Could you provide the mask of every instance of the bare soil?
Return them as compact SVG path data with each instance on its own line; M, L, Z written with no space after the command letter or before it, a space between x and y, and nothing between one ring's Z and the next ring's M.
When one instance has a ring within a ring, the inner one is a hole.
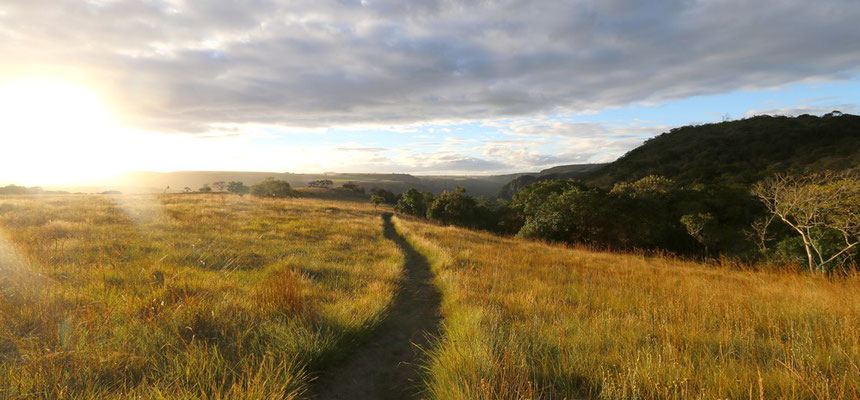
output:
M433 277L427 259L413 248L395 229L390 220L391 214L385 214L383 220L385 237L397 244L405 254L405 278L388 315L371 337L343 362L328 371L319 378L315 386L318 399L400 399L417 398L421 391L421 378L420 363L424 349L428 348L431 336L437 335L441 318L440 311L441 296L432 282Z

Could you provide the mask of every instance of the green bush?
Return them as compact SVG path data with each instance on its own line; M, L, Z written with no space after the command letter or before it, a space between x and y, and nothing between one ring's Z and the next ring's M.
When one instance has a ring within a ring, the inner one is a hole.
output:
M260 183L253 185L250 190L251 195L258 197L276 198L293 197L293 192L289 183L283 180L279 180L272 178L268 178Z

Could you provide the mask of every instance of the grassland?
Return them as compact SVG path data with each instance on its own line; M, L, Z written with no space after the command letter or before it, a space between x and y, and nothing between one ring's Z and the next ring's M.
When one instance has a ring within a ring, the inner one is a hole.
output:
M792 273L772 273L715 268L671 259L603 253L498 237L457 228L437 226L397 217L394 225L418 249L429 257L442 295L443 331L428 365L428 396L439 399L578 398L633 399L717 399L728 398L857 399L860 382L860 281L857 276L836 279Z
M396 347L406 352L418 331L435 331L436 301L415 286L432 279L441 294L442 325L439 335L426 343L425 397L440 399L583 398L630 399L705 399L728 398L855 399L860 385L860 276L832 278L797 273L750 271L704 266L663 257L604 253L497 236L395 216L393 231L369 205L318 199L261 200L212 194L145 196L28 196L0 198L0 398L230 398L263 399L306 398L326 391L311 390L313 379L328 370L323 382L338 382L338 370L354 379L367 370L392 370L403 355L376 356ZM375 346L351 363L345 360L370 343ZM427 317L407 327L403 320L424 313ZM391 364L389 368L372 365L373 360ZM422 275L428 262L434 276Z
M385 315L402 277L403 257L397 246L383 237L380 215L368 207L351 203L314 200L263 200L215 195L170 195L166 196L77 196L0 198L0 398L291 398L305 396L312 376L354 346L356 340L370 332Z

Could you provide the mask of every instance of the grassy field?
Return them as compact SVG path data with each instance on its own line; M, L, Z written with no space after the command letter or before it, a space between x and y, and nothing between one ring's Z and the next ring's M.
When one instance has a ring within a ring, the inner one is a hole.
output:
M380 212L364 204L318 199L261 200L221 194L147 196L28 196L0 198L0 398L220 398L275 399L311 397L314 377L354 356L385 317L401 307L405 316L436 312L403 299L411 281L404 278L405 251L412 264L429 263L441 296L442 332L427 345L425 397L438 399L585 398L628 399L697 399L738 398L855 399L860 393L860 276L832 278L785 272L738 271L661 258L604 253L508 238L394 217L394 227L409 243L395 243L390 226L385 237ZM389 318L383 333L399 338L406 328ZM398 368L397 355L378 359L382 370Z
M457 228L446 228L397 217L394 224L416 248L429 256L442 295L443 333L436 348L430 350L428 396L439 399L580 398L629 399L708 399L739 398L857 399L860 382L860 280L857 276L835 279L789 273L750 272L708 267L669 259L602 253L498 237Z
M315 372L327 366L373 328L385 314L402 276L403 255L393 243L383 238L379 213L368 207L352 203L315 200L263 200L216 195L171 195L163 196L73 196L0 198L0 398L280 398L303 397Z

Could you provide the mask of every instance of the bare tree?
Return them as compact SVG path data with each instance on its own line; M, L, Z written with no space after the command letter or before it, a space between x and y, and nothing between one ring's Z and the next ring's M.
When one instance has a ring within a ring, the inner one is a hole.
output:
M772 235L767 231L776 217L774 214L770 214L763 218L756 219L751 225L750 229L743 232L747 238L749 240L756 244L760 252L763 254L767 253L768 249L768 242L773 239Z
M714 219L710 213L699 213L695 214L688 214L681 217L680 221L687 231L687 233L705 247L705 257L709 254L708 248L709 238L706 234L706 229L710 223L711 224Z
M217 181L212 183L212 187L214 187L217 191L222 192L227 188L227 182L223 181Z
M798 177L780 174L760 182L753 187L752 193L760 199L770 212L798 233L803 242L810 271L825 271L829 264L843 256L850 254L860 242L860 178L856 172L832 173L828 172L806 175ZM841 236L841 240L836 249L829 251L823 249L823 238L829 232L834 232ZM766 224L755 229L764 229L760 237L766 238Z

